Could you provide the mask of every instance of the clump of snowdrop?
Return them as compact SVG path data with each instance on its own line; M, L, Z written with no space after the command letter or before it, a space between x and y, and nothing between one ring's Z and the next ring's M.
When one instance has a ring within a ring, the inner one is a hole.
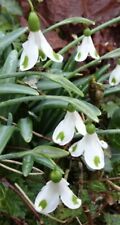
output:
M69 149L70 154L74 157L78 157L82 155L85 162L88 168L92 170L99 170L103 168L104 168L105 161L104 160L104 153L103 149L106 149L108 146L106 142L102 140L99 139L95 131L95 126L92 124L88 124L86 127L86 133L81 140L80 140L72 145Z
M23 51L20 60L20 69L21 71L25 71L30 69L34 67L34 66L37 62L39 58L43 61L47 59L47 57L52 60L52 61L61 63L63 61L63 57L59 54L54 52L52 48L44 36L41 30L40 29L40 23L39 19L37 15L33 10L32 12L30 12L28 20L28 24L30 32L27 41L23 43Z
M55 129L52 136L53 141L58 144L62 146L63 145L67 144L68 143L73 139L75 131L76 129L80 134L84 135L86 131L86 129L83 121L81 117L77 111L72 111L74 112L67 111L67 112L64 118L58 125Z
M84 156L83 157L84 161L89 169L94 170L98 170L104 168L105 162L104 157L104 153L103 149L106 149L108 146L106 142L102 140L99 139L97 134L95 131L95 126L91 123L85 126L85 125L81 117L77 111L72 111L74 112L67 111L67 112L64 118L58 125L55 129L52 137L54 142L62 146L68 143L73 139L75 131L76 130L81 134L83 135L82 139L72 145L69 149L70 154L74 157Z
M91 37L91 32L89 28L87 28L84 32L84 36L82 40L82 42L78 47L77 49L77 53L75 57L75 61L82 62L82 61L86 60L87 57L90 56L94 59L99 59L99 56L96 50Z
M56 171L52 171L51 176L51 180L46 183L46 184L38 194L35 200L34 206L37 212L41 213L46 214L53 212L57 207L60 204L61 200L64 204L64 205L71 209L76 209L80 207L81 205L81 199L80 199L72 192L68 186L69 184L62 176L60 172L55 170Z
M109 83L111 86L118 85L120 82L120 63L118 64L117 64L113 71L110 73L109 82Z

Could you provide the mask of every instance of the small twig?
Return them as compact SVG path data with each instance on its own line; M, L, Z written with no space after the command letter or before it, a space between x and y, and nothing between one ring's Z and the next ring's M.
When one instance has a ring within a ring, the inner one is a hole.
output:
M52 139L41 134L38 133L34 131L32 133L36 136L44 139L50 141L52 141Z
M29 203L34 209L34 204L32 202L28 197L24 191L23 192L23 188L22 190L21 188L16 182L15 185L20 192Z
M17 218L9 215L5 212L0 212L0 216L2 216L6 217L12 221L17 225L28 225L28 223L22 219Z
M53 220L63 224L67 222L67 220L61 220L49 214L46 214L47 217Z
M112 188L113 189L119 192L120 192L120 186L119 186L115 184L111 181L108 179L106 179L106 183L109 184Z
M36 172L32 172L28 174L30 175L42 175L44 172L38 168L37 168L33 166L33 171L37 171ZM2 162L10 163L18 165L22 165L22 162L17 161L13 160L2 160ZM19 171L19 173L23 174L22 173L22 172ZM11 170L11 167L7 167L10 168ZM6 166L5 168L7 169ZM13 172L15 172L14 170Z
M22 174L22 172L18 170L12 168L1 163L0 164L1 167L13 172L17 173L18 174Z
M79 224L79 225L83 225L82 224L77 216L76 219Z

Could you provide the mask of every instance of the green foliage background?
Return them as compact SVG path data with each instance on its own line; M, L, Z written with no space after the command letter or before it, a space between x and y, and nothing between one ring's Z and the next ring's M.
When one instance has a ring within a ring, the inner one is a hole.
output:
M22 11L17 1L13 0L0 0L1 9L0 22L0 117L1 121L0 128L0 187L0 225L8 225L12 224L27 225L39 225L34 214L17 194L7 185L3 181L3 177L12 185L16 183L20 186L33 203L37 194L49 178L49 173L56 165L61 172L69 170L68 179L70 186L74 191L82 200L83 204L81 208L76 210L71 210L66 208L62 205L53 213L52 218L46 216L40 215L41 220L41 224L51 224L55 225L60 224L79 224L79 219L83 225L90 225L89 221L94 220L94 224L119 225L120 221L119 210L120 192L110 186L107 182L107 177L114 178L120 178L120 140L119 136L120 132L120 102L119 97L120 85L114 88L110 88L109 85L104 85L104 80L109 78L109 58L120 58L120 48L101 57L106 62L96 68L97 60L80 67L79 71L72 54L69 60L60 66L57 64L48 62L47 66L40 62L36 67L35 71L22 73L18 71L19 57L21 53L21 46L27 37L26 32L28 28L20 28L18 17L22 15ZM111 147L105 152L106 158L106 162L105 171L95 172L89 172L81 160L70 158L66 149L58 148L56 146L52 147L51 135L58 122L62 119L67 108L68 104L72 104L77 110L82 112L96 123L97 129L98 134L105 138ZM89 94L90 81L93 75L98 81L94 83L95 91L99 89L99 81L104 87L104 96L97 109L94 99L92 99L94 103L90 103ZM90 71L90 75L85 77L75 76L76 72L80 72L93 65L94 73ZM33 164L45 173L37 176L28 175L32 170ZM92 24L92 21L87 20L80 18L76 18L74 22ZM15 165L9 162L1 160L12 160L17 159L23 165ZM4 165L22 172L17 174L2 167ZM34 83L34 77L37 82L37 90L28 85L30 81ZM66 24L74 21L69 19L60 23ZM100 109L102 113L99 124L97 125ZM120 185L120 179L115 179L116 185ZM45 72L42 72L42 68L46 68ZM68 48L62 50L63 54Z

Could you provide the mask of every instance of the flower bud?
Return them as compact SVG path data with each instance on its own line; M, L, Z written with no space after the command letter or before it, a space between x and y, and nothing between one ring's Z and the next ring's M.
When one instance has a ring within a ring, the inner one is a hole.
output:
M35 32L40 30L40 22L39 18L36 13L37 12L31 11L33 12L30 12L28 19L28 24L30 31Z
M90 123L89 122L86 126L86 129L88 134L92 134L95 133L95 129L96 129L94 124Z
M53 170L50 174L50 178L54 183L58 183L62 178L62 175L60 171L58 170Z

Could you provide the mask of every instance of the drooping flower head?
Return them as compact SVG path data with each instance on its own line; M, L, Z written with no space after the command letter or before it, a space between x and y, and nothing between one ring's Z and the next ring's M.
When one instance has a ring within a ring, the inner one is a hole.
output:
M62 178L58 171L53 171L51 175L51 180L48 182L46 184L38 194L35 200L34 206L37 212L41 213L46 214L53 212L57 207L60 204L61 200L64 204L66 206L71 209L76 209L80 207L81 205L81 199L80 199L72 192L68 186L70 184L63 178Z
M120 64L117 64L113 71L110 73L109 82L109 83L111 86L118 85L120 82Z
M83 121L81 117L77 111L72 111L74 112L67 111L67 112L64 118L58 125L55 129L52 136L53 141L58 144L61 145L61 146L66 144L70 142L74 136L75 130L77 130L80 134L84 135L86 133L86 129Z
M28 24L30 32L27 41L23 43L23 51L20 60L20 70L23 71L28 70L34 67L34 66L37 62L39 57L42 61L43 61L47 59L47 57L53 61L55 62L59 62L59 63L63 61L63 57L59 54L54 52L52 48L44 36L40 29L40 23L39 19L37 15L33 10L32 12L30 12L28 20Z
M88 124L86 127L86 133L83 138L79 141L73 144L69 149L70 154L74 157L78 157L82 155L83 155L83 158L88 168L92 170L99 170L103 168L104 168L104 163L105 165L104 158L104 154L103 149L108 147L107 143L102 140L99 140L99 139L95 131L95 126L92 124Z
M77 53L75 57L75 61L81 62L85 60L86 60L87 57L90 56L94 59L99 59L99 56L96 50L91 37L91 32L89 28L87 28L84 32L84 36L82 42L78 47L77 49Z

